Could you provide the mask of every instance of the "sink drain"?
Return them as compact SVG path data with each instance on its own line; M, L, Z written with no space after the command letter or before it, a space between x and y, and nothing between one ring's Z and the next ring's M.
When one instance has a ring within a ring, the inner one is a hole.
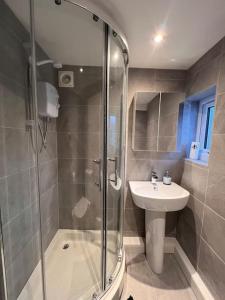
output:
M64 244L62 249L65 250L69 248L71 246L67 243L65 244Z

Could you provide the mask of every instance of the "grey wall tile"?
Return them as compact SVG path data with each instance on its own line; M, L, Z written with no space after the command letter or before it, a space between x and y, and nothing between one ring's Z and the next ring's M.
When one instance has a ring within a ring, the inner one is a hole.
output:
M203 68L198 72L194 74L191 74L189 78L188 76L187 87L187 96L192 95L205 90L211 86L215 85L217 82L218 75L219 69L220 58L219 58L212 61Z
M181 185L189 191L194 197L203 202L205 201L205 196L207 185L207 183L208 169L203 167L197 166L188 162L185 162L184 167L184 172L182 178Z
M9 176L7 179L7 201L6 205L4 209L4 217L3 221L8 222L15 217L22 213L25 208L31 205L30 188L30 177L29 170L13 175Z
M168 92L183 92L185 87L185 81L183 80L156 80L154 85L155 91Z
M151 160L130 160L128 161L127 170L127 180L150 180L152 165Z
M40 175L40 192L41 194L45 192L57 183L58 177L57 160L55 160L41 164L39 168Z
M156 79L157 80L184 80L186 79L187 71L183 70L173 70L159 69L157 70L156 68L156 75L155 73Z
M224 119L225 111L225 94L221 94L223 95L218 96L216 102L216 109L214 119L214 128L213 130L214 134L224 134L225 132L225 117Z
M219 214L225 218L225 174L221 173L217 172L219 173L210 170L209 175L207 191L206 196L206 204Z
M224 262L222 262L208 246L203 240L201 240L200 253L199 267L199 271L200 275L207 286L213 294L216 300L217 299L222 299L224 298L225 290L225 283L224 278L225 270L225 266Z
M198 262L199 248L200 240L200 236L197 235L196 231L192 229L194 227L192 227L187 223L183 217L182 212L179 216L178 220L176 236L181 246L186 254L190 260L193 266L197 269Z
M129 235L133 235L144 236L145 234L145 217L144 212L143 210L139 208L134 208L136 209L126 209L125 211L124 222L124 226L125 236Z
M11 264L11 263L16 257L24 248L28 242L32 239L32 237L35 232L35 228L33 227L34 223L33 214L33 208L28 207L20 214L9 223L3 226L3 232L4 250L7 255L5 255L5 259L6 263L7 266Z
M4 88L2 83L1 82L1 76L0 78L0 126L3 126L4 125L3 118L3 101L4 103L3 90Z
M6 156L6 160L7 174L12 174L28 168L31 166L31 162L29 152L29 133L26 131L18 129L11 129L7 128L6 130L5 128L5 142Z
M99 133L79 134L81 133L58 133L58 157L61 158L79 158L96 159L99 157L100 151L100 138Z
M88 132L98 132L100 127L100 106L75 106L73 107L61 107L60 112L60 117L58 120L58 131L60 132L64 131L85 133Z
M223 174L224 172L225 156L224 158L225 140L225 134L213 134L213 137L212 146L209 158L209 167L210 171L213 171L217 173Z
M0 177L2 177L6 175L6 161L5 144L5 132L3 128L0 128Z
M47 134L46 147L43 147L42 144L42 140L40 134L39 134L38 138L38 142L39 146L37 147L42 151L39 153L39 157L40 163L46 162L52 160L57 159L57 134L58 133L49 131Z
M223 54L223 55L220 62L221 64L220 68L220 72L218 80L218 84L217 89L218 94L224 93L225 91L225 54Z
M6 272L7 286L8 294L8 298L11 300L17 299L18 296L22 290L24 286L24 283L28 280L30 276L37 264L39 259L38 256L40 256L40 249L38 246L34 237L33 239L30 239L23 249L24 250L20 252L15 259L7 269Z
M206 207L205 206L204 214L204 218L202 236L207 243L212 247L221 258L225 261L225 244L221 241L221 237L225 237L225 219L219 216L210 209Z
M77 184L88 183L94 183L94 182L98 177L98 171L96 166L92 161L85 159L59 159L59 182L66 182L74 184L77 183Z
M16 86L15 83L9 83L5 87L3 90L3 118L4 126L25 129L26 115L26 111L27 109L26 104L28 100L27 97L25 88L20 86ZM11 88L13 84L14 84L13 88Z
M1 178L0 181L0 199L1 215L1 219L2 223L5 223L6 218L7 214L7 183L6 178Z
M188 73L194 74L198 72L203 69L204 69L204 67L208 65L213 61L220 58L223 47L224 41L224 39L222 39L214 46L201 57L188 71Z

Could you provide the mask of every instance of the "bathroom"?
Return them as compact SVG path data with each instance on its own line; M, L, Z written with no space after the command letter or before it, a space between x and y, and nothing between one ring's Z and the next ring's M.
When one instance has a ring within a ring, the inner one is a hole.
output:
M0 0L0 300L7 300L133 300L167 299L172 300L221 300L225 298L225 110L225 0L156 0L131 1L127 0Z

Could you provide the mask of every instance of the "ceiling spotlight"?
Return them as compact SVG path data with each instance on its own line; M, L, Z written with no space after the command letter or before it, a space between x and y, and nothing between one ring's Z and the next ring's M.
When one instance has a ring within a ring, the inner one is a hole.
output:
M117 52L115 52L113 56L114 61L117 61L119 57L119 53Z
M84 73L82 72L84 71L82 67L79 69L80 73Z
M171 58L170 61L172 62L176 62L176 59L175 58Z
M154 42L157 44L160 44L163 40L163 35L161 34L156 34L154 38Z

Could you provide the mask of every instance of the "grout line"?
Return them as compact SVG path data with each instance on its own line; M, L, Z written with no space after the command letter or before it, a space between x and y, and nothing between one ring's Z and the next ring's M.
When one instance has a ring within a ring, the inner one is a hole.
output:
M224 265L225 267L225 262L217 253L207 241L202 237L201 238L203 241L214 254ZM197 267L200 269L199 264Z
M206 199L206 197L208 189L209 173L209 168L207 171L207 172L206 189L205 187L204 201L205 199L203 206L203 211L201 223L200 237L198 250L197 259L197 269L199 265L200 255L201 240L203 229L204 219L205 215L205 211L206 203L205 205Z

